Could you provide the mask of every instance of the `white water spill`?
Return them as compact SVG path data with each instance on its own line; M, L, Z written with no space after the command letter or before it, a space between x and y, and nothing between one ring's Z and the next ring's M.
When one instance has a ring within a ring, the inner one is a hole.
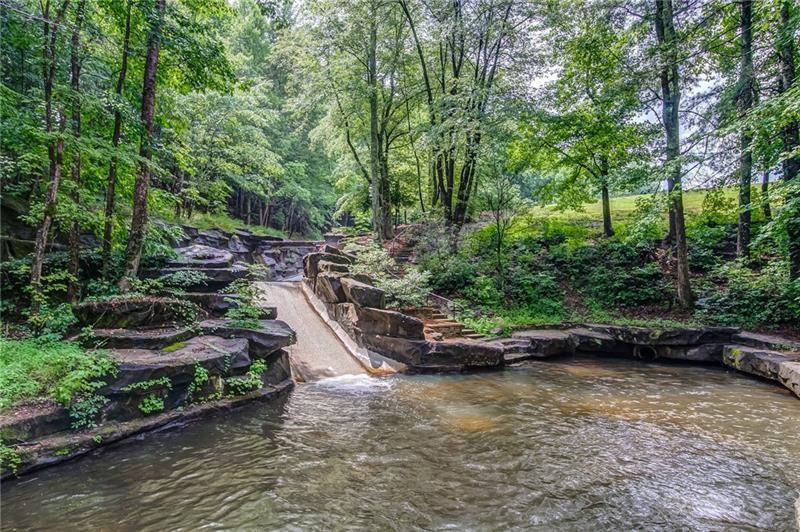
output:
M379 393L390 389L394 383L394 379L390 377L374 377L363 374L361 375L345 375L321 379L308 385L330 390L331 392L357 393Z

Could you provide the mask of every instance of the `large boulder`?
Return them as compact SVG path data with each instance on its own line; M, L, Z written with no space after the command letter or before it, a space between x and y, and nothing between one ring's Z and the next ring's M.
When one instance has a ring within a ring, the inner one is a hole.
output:
M246 265L242 263L234 263L231 267L208 268L184 268L180 267L176 268L149 269L143 271L142 276L146 278L156 278L166 276L171 276L185 272L191 275L199 275L200 279L195 282L188 283L182 287L185 291L192 292L204 292L219 291L225 289L234 281L247 278L248 274L248 269Z
M428 353L430 347L428 341L424 340L416 340L371 334L359 334L358 341L361 346L381 355L403 363L410 366L416 366L421 364L424 356Z
M437 342L429 342L428 350L423 356L419 365L423 368L436 369L440 368L449 370L455 367L462 370L499 367L504 364L503 350L500 345L490 342L462 339Z
M223 316L227 311L238 307L241 297L237 294L228 294L214 292L210 293L186 293L184 297L208 312L211 316Z
M208 246L220 249L226 247L230 238L230 235L222 231L215 229L210 229L198 233L193 239L194 243Z
M627 356L633 356L633 346L620 341L610 334L583 327L576 327L564 331L570 333L574 347L577 352L612 355Z
M160 349L191 338L195 333L189 325L180 327L168 327L133 329L117 328L93 329L89 335L85 336L82 340L83 344L92 347L127 349Z
M396 311L356 306L357 326L361 333L412 339L424 339L424 330L423 321Z
M140 297L138 298L125 298L81 303L73 307L73 311L81 326L89 326L97 328L118 328L155 327L169 325L182 324L197 311L197 307L189 302L171 298L161 297Z
M573 353L575 348L572 335L562 330L553 330L543 329L541 330L531 330L519 331L512 333L512 338L529 342L528 352L537 354L541 357L547 357L563 355L567 355Z
M322 260L318 262L318 271L322 273L327 272L332 272L345 273L349 272L349 266L342 264L335 263L327 261Z
M230 267L233 262L233 254L229 251L215 248L200 244L191 244L193 245L175 249L178 257L167 264L172 267L192 267L215 268L223 268Z
M278 320L260 320L257 328L252 329L242 327L234 321L227 319L211 319L200 322L199 327L203 334L215 335L227 338L244 338L250 341L250 357L263 358L275 352L296 342L295 332L285 322Z
M364 283L352 278L342 278L341 283L346 299L351 302L362 307L368 307L382 309L385 307L385 291L366 283Z
M723 355L725 344L717 343L710 343L694 346L658 346L654 349L659 358L696 362L722 364Z
M800 398L800 354L783 353L754 347L738 345L729 345L724 348L723 363L740 371L779 382L788 388Z
M665 345L676 346L688 346L709 343L724 343L729 342L738 329L727 327L668 328L622 327L623 326L591 325L592 330L610 335L621 342L634 345L655 346Z
M240 338L225 339L213 336L200 336L158 351L136 349L111 351L111 355L119 364L117 377L98 392L111 400L103 415L105 419L123 420L138 417L143 414L141 406L146 397L154 396L163 400L163 410L170 410L186 403L198 367L204 368L209 375L208 382L220 388L222 376L244 374L250 366L251 361L248 351L248 340Z
M351 259L343 255L329 253L315 252L305 256L303 260L303 266L305 277L309 279L315 279L319 272L318 265L320 261L325 261L338 264L348 265L352 263Z
M346 298L342 283L342 277L347 274L335 272L322 272L317 275L314 291L323 302L333 304L345 302Z

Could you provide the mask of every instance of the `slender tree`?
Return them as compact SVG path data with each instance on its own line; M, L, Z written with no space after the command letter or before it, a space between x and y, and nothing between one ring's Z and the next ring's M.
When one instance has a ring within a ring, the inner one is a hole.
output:
M155 0L154 8L150 14L150 26L144 72L141 112L141 120L143 129L139 153L140 163L134 186L133 211L128 242L126 250L124 272L118 284L121 289L130 288L130 279L137 275L147 227L148 209L148 194L150 182L156 90L156 81L166 0Z
M780 16L781 22L778 41L778 51L780 68L781 92L785 93L795 85L797 80L795 66L796 49L795 34L797 26L796 19L798 15L796 4L791 0L782 0L780 6ZM790 279L800 279L800 197L796 196L789 198L787 207L789 211L786 221L789 251ZM796 183L800 174L800 154L794 153L800 146L800 125L797 120L790 120L782 130L783 148L786 155L783 162L783 176L785 181Z
M109 168L106 187L103 240L102 247L102 271L105 278L110 277L112 234L113 228L116 191L118 156L117 152L121 138L122 124L122 114L120 106L127 74L130 41L132 0L127 0L124 34L123 39L121 64L115 90L114 117L112 140L112 152Z
M48 173L49 183L43 206L43 217L36 234L30 280L32 295L31 313L37 313L41 303L41 280L45 249L55 213L58 191L60 183L64 143L63 134L66 124L64 109L58 109L58 133L55 132L55 124L53 108L53 93L58 65L57 48L58 32L70 4L69 0L62 1L53 17L51 11L51 1L47 0L42 6L43 52L43 77L44 121L47 144L49 167Z
M688 251L683 206L681 181L682 177L679 107L681 94L678 61L678 45L674 22L674 14L672 0L655 0L655 30L660 52L660 77L662 108L662 118L666 141L666 166L668 174L668 181L671 185L669 193L669 203L671 207L676 253L675 267L678 302L682 307L691 307L693 303L693 296L691 291L688 261Z
M749 255L751 221L751 194L753 159L751 149L752 135L745 127L740 136L740 148L739 211L737 233L737 256L744 257ZM745 117L752 107L754 98L753 50L752 41L752 0L740 0L740 9L741 58L737 97L741 116Z
M79 144L81 135L81 89L80 85L81 65L81 28L84 20L85 0L79 0L76 8L75 21L73 26L71 42L70 75L72 95L72 128L74 147L72 155L71 173L74 187L72 195L73 200L76 205L80 205L81 175L81 149ZM80 236L81 228L80 219L76 217L71 226L69 234L69 249L70 257L69 272L71 276L69 283L67 296L70 301L75 302L79 296L80 288L78 280L80 271Z

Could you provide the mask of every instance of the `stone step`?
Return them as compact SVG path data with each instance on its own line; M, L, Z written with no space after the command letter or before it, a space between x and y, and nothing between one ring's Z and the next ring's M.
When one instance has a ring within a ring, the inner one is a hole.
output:
M427 327L432 327L430 328L439 327L459 327L463 329L464 325L460 323L451 320L445 319L432 319L430 320L426 320L425 325Z
M249 349L251 357L262 358L296 342L295 332L284 322L279 320L258 320L258 328L248 328L242 327L234 321L227 319L209 319L200 323L198 327L203 334L212 335L228 338L246 338L250 343Z
M180 299L165 297L143 296L141 297L122 297L98 301L85 302L74 306L73 311L81 326L89 326L103 329L176 326L185 323L186 319L198 310Z
M205 293L222 290L229 286L233 281L246 278L248 274L247 268L239 265L235 265L231 267L221 268L193 268L185 267L154 269L147 269L142 272L142 277L147 278L156 278L181 272L197 272L204 275L204 280L181 288L188 292L200 292Z
M238 307L238 301L242 298L237 294L228 294L216 292L193 292L184 294L185 299L189 300L208 312L212 316L218 317L223 316L229 310Z
M800 343L776 336L765 334L755 333L743 331L733 335L733 341L734 343L752 347L778 351L800 352Z
M800 353L786 353L755 347L734 344L725 346L723 350L723 363L740 371L778 382L786 387L800 398Z
M229 251L199 244L195 244L188 246L174 249L178 256L174 259L168 262L168 267L179 268L226 268L232 266L234 259L233 253Z
M479 333L475 333L463 334L462 330L462 335L466 338L472 339L475 340L483 340L488 338L484 335Z
M88 347L116 349L160 349L189 339L195 334L190 327L166 327L164 328L130 329L94 329L89 337L82 341Z

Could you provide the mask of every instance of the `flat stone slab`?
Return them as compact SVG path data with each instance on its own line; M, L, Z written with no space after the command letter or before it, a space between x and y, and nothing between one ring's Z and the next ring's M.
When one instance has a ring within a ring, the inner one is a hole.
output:
M613 355L629 356L633 356L633 346L631 345L622 343L610 334L583 327L570 328L566 331L572 336L575 350L580 352L597 353Z
M127 349L159 349L191 338L194 334L190 327L167 327L164 328L130 329L114 328L93 330L90 338L83 342L92 347Z
M124 393L126 387L139 382L168 377L174 385L185 384L192 381L196 365L200 365L214 375L227 375L236 370L248 367L250 363L248 340L243 338L224 338L206 335L197 337L168 346L163 350L133 349L118 349L110 351L110 355L119 365L118 377L101 390L102 394L108 395Z
M436 342L428 342L428 351L422 355L420 366L458 366L465 370L495 368L504 365L503 348L498 344L476 340L460 339L453 339Z
M381 289L352 278L342 278L341 283L345 296L348 301L360 306L381 309L385 308L385 291ZM320 262L320 266L324 263Z
M573 353L575 348L573 335L563 330L545 329L535 330L519 331L512 333L512 338L529 342L528 352L537 354L539 358L546 357L565 355Z
M73 307L73 311L82 326L91 326L97 328L122 328L151 327L183 324L187 313L187 302L173 298L159 297L141 297L139 298L123 298L81 303Z
M316 279L319 272L319 268L318 265L320 261L325 261L337 264L348 265L352 262L351 259L343 255L330 253L314 252L305 256L303 260L303 267L305 276L310 279Z
M70 429L70 419L67 409L57 404L46 404L17 407L13 408L13 413L0 415L0 439L5 443L20 443L54 433Z
M246 278L248 274L248 270L244 265L238 264L234 264L233 266L221 268L191 267L178 267L144 270L141 275L145 278L157 278L181 272L189 271L196 272L204 275L204 280L182 288L187 291L194 292L209 292L223 289L230 285L233 281Z
M737 345L727 345L724 349L723 360L724 364L743 372L776 381L787 387L800 398L800 354L789 354L747 346Z
M733 335L732 343L771 350L780 351L785 351L800 352L800 343L777 336L773 335L743 331Z
M241 327L231 320L225 319L209 319L200 323L199 328L203 333L228 338L243 338L249 341L249 350L251 356L262 358L278 350L293 344L297 341L294 331L284 322L279 320L258 320L259 328L253 329Z
M216 248L200 244L194 244L189 246L175 249L178 257L167 264L172 267L226 268L231 266L234 259L233 255L230 251Z
M607 334L622 342L635 345L656 346L661 345L680 346L697 345L707 343L724 343L729 342L738 329L730 327L665 328L628 327L590 324L587 328L602 333Z

